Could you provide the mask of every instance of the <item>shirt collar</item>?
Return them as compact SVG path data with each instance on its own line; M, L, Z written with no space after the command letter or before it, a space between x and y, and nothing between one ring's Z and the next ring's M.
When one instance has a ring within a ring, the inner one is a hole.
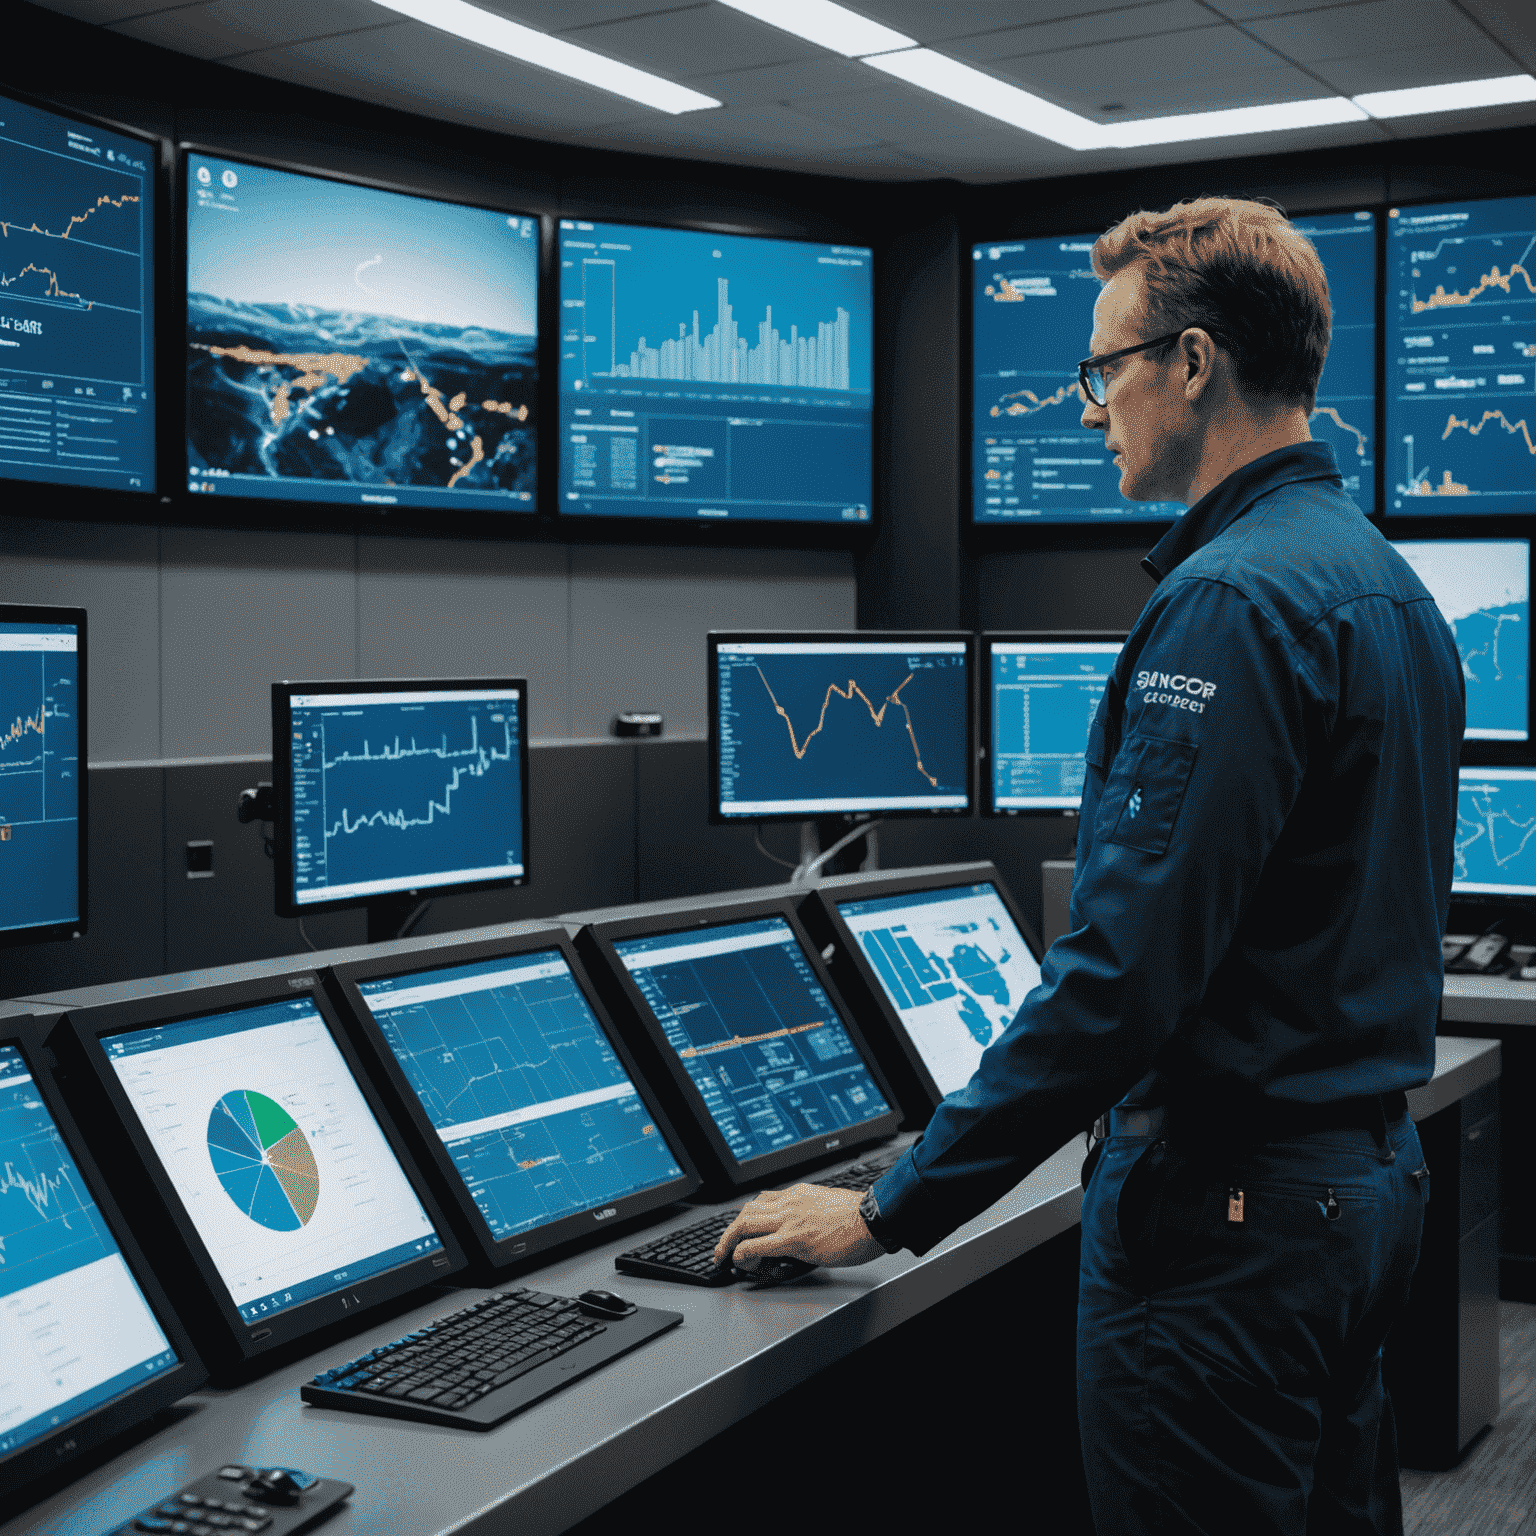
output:
M1257 458L1229 475L1189 509L1142 561L1143 568L1159 582L1204 545L1212 541L1264 495L1286 484L1314 480L1331 480L1343 487L1333 448L1327 442L1307 441L1282 448Z

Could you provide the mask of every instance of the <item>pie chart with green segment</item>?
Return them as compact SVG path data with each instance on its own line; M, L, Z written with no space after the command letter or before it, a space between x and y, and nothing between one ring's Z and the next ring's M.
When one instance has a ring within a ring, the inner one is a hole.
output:
M236 1090L225 1094L212 1108L207 1129L207 1145L214 1170L226 1194L248 1218L274 1231L295 1231L308 1223L315 1211L320 1193L318 1168L307 1138L286 1110L274 1100L254 1090Z

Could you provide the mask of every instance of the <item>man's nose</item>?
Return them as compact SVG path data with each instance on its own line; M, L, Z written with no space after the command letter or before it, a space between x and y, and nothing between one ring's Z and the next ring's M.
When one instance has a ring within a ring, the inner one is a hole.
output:
M1080 420L1081 426L1086 429L1104 431L1107 426L1107 410L1084 396L1084 406Z

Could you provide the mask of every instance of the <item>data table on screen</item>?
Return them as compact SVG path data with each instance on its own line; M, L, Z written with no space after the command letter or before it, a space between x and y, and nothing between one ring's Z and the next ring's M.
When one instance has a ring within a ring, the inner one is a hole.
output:
M1388 507L1395 516L1457 516L1536 513L1536 196L1388 210L1387 388Z
M359 992L496 1241L680 1178L684 1174L621 1063L562 954L548 951L359 983Z
M129 491L154 491L153 233L156 156L153 145L21 103L0 97L0 376L0 476Z
M869 249L684 230L565 221L560 226L560 509L579 516L867 523L872 515L873 254Z
M1463 767L1460 772L1457 822L1454 844L1453 894L1536 896L1536 769L1504 769Z

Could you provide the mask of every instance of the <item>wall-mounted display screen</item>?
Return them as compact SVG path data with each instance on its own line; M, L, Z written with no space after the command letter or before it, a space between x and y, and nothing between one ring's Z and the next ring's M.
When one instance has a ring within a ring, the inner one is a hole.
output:
M128 491L154 491L153 235L156 160L154 145L0 96L0 449L0 475L12 478Z
M1454 849L1453 894L1536 897L1536 768L1476 768L1465 766L1460 769L1458 809Z
M562 220L560 226L560 510L584 516L868 523L872 506L873 282L870 249L684 230Z
M1389 511L1396 515L1477 515L1536 512L1536 209L1536 196L1388 210L1386 481Z
M1530 602L1529 597L1530 541L1522 540L1445 540L1398 542L1394 544L1433 595L1455 637L1461 659L1466 691L1466 737L1470 739L1529 741Z
M417 197L193 153L186 157L188 337L188 484L190 492L372 507L457 509L492 513L535 511L539 227L535 218Z

